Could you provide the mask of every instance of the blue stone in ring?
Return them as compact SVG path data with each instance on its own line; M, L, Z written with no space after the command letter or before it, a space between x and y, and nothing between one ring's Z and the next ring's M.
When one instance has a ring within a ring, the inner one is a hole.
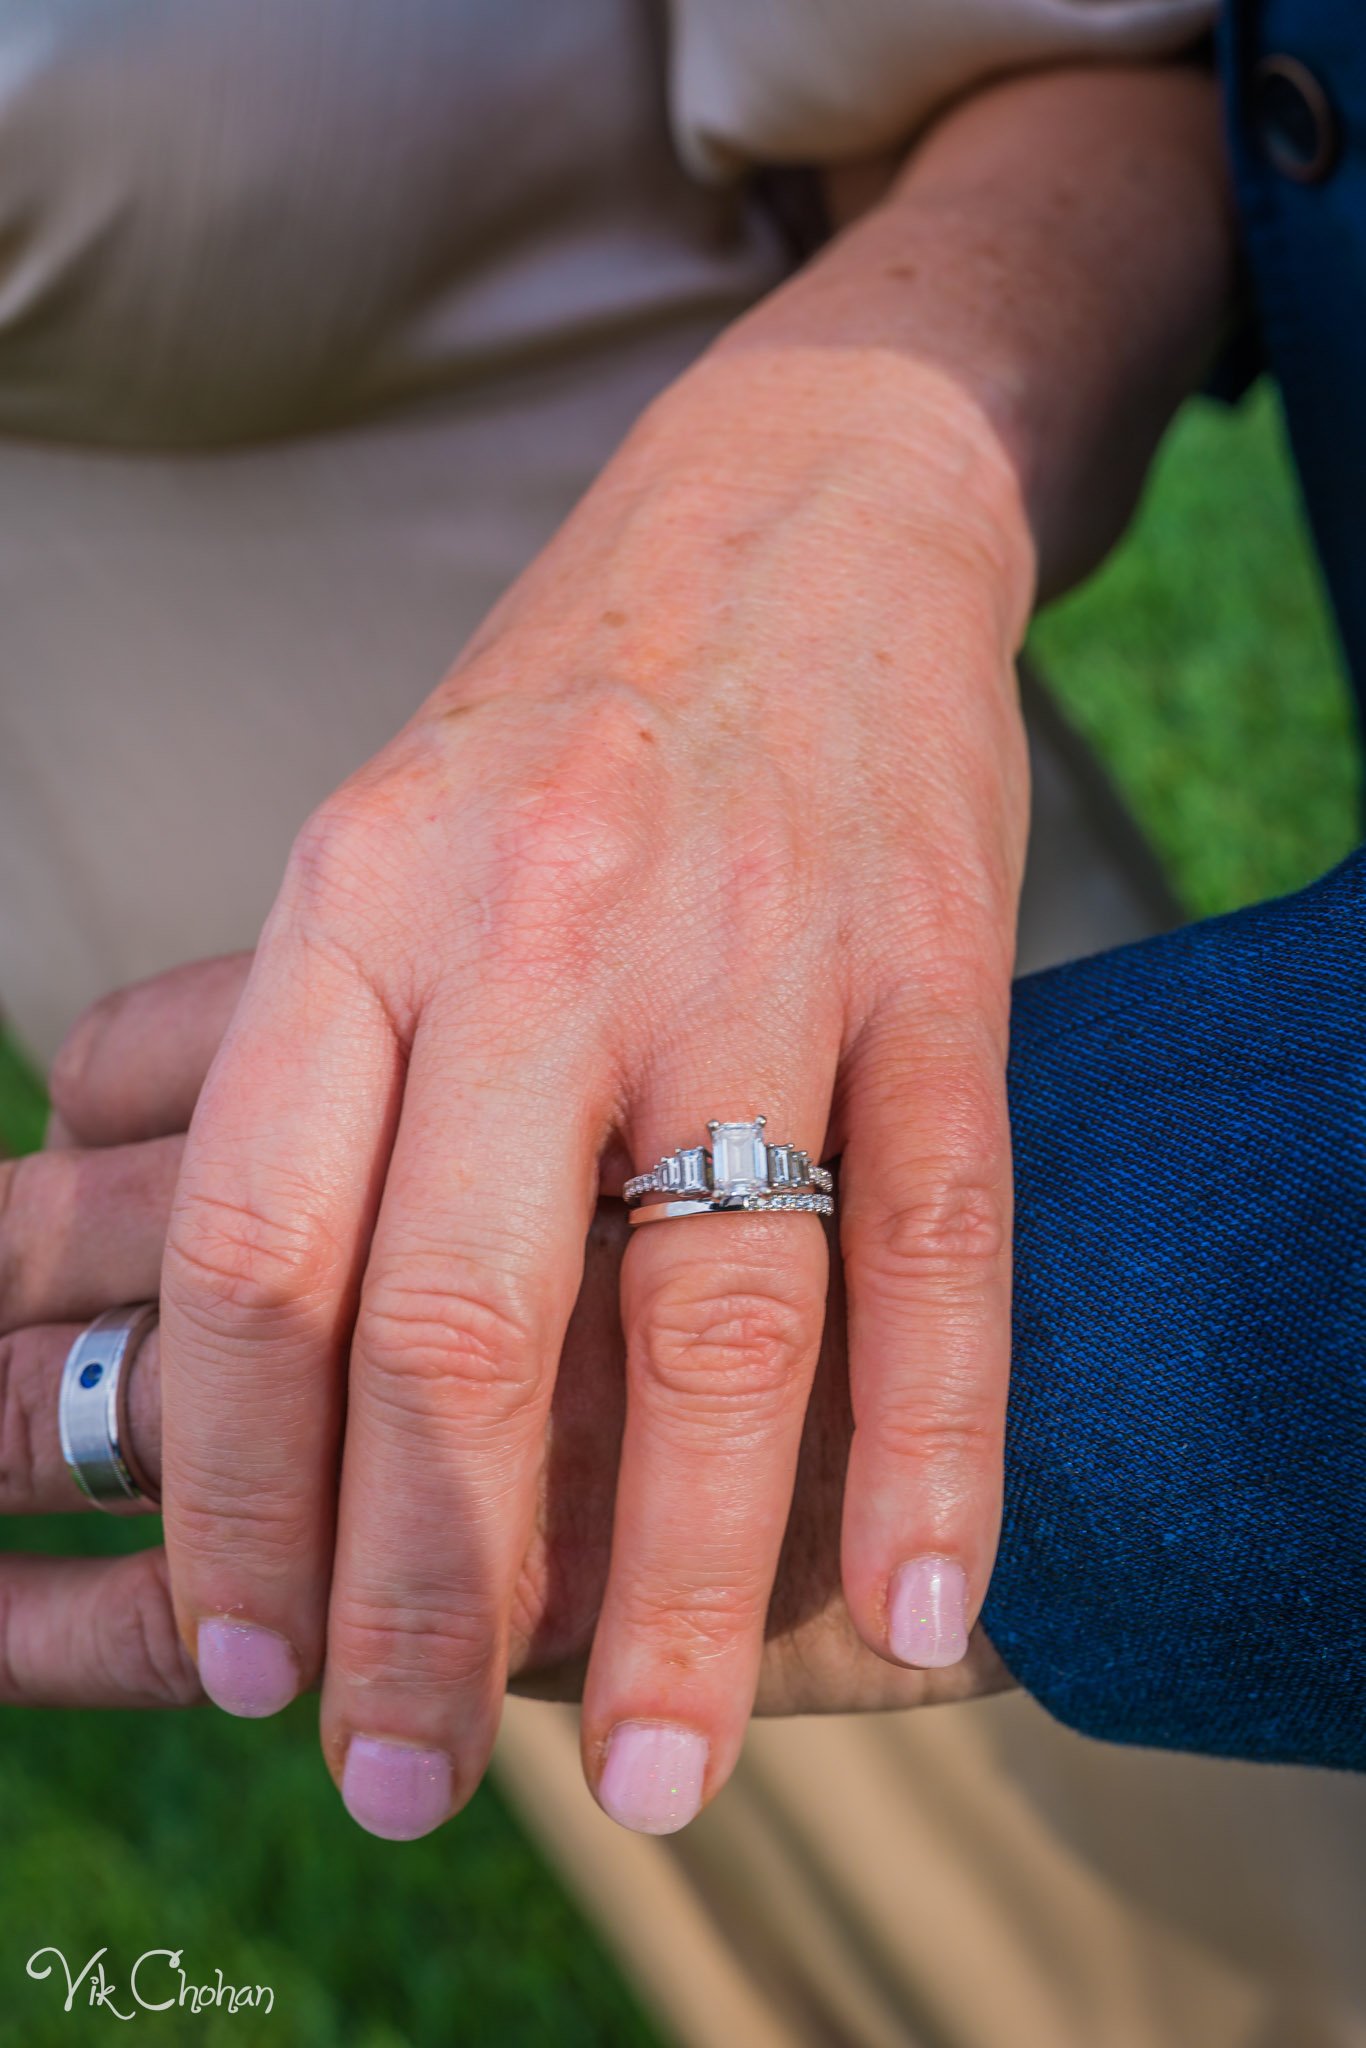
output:
M103 1375L104 1367L102 1363L97 1361L92 1361L83 1368L79 1376L79 1382L82 1387L88 1389L97 1385Z

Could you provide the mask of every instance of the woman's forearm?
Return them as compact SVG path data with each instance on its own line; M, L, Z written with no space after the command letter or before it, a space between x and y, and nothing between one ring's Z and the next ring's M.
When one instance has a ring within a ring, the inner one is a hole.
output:
M742 351L767 358L759 390L775 431L811 429L791 400L799 374L814 395L826 380L855 414L860 383L868 398L869 460L896 466L901 432L917 431L927 404L963 409L960 428L994 437L1005 460L993 482L990 459L974 467L974 487L999 493L994 510L1004 533L1022 510L1038 588L1054 592L1092 567L1122 528L1165 422L1208 365L1230 315L1234 282L1234 230L1221 153L1214 82L1192 67L1070 70L1010 81L951 112L920 145L887 196L793 281L731 330L706 361L712 367ZM904 489L914 492L923 479L902 462Z

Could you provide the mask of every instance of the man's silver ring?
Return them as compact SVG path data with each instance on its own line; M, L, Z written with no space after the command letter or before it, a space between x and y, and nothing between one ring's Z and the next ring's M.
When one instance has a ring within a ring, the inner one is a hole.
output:
M795 1145L768 1143L764 1139L765 1117L739 1122L709 1121L710 1144L683 1148L663 1156L653 1168L629 1178L623 1191L633 1225L717 1212L795 1212L829 1216L834 1210L832 1174Z
M62 1453L78 1487L97 1508L119 1515L159 1505L156 1491L134 1459L128 1423L127 1389L132 1362L139 1347L159 1319L156 1302L111 1310L97 1317L73 1343L64 1367L59 1396L59 1430Z

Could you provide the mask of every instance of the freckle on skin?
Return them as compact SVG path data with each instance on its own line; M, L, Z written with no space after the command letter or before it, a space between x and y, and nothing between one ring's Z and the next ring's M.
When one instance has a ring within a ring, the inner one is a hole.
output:
M626 615L621 611L614 609L610 609L601 614L601 623L605 626L613 628L620 628L626 624Z
M728 551L742 553L751 548L759 537L753 528L737 529L725 537L723 544Z

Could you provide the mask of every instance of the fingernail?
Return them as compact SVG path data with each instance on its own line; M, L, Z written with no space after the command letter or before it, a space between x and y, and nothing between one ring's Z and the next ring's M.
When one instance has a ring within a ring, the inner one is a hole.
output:
M708 1747L706 1740L693 1731L666 1724L631 1722L619 1724L610 1737L599 1787L599 1800L610 1817L631 1830L656 1835L670 1834L687 1825L699 1811Z
M341 1786L343 1800L353 1819L371 1834L388 1840L412 1840L431 1832L450 1816L452 1803L452 1769L450 1759L442 1752L375 1738L353 1737L348 1747Z
M229 1714L256 1719L272 1715L287 1705L299 1692L299 1671L292 1649L285 1638L271 1630L251 1624L218 1619L200 1622L197 1639L197 1661L200 1679L211 1700Z
M945 1667L959 1662L966 1653L968 1642L966 1615L966 1577L960 1564L944 1557L928 1556L909 1561L898 1569L891 1583L888 1616L888 1640L893 1655L905 1664L925 1668Z

